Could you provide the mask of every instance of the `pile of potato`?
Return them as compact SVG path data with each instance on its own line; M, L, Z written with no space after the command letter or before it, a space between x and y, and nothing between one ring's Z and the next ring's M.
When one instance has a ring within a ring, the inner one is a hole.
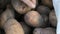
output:
M36 6L35 7L31 7L31 5L29 6L28 7L29 3L28 5L23 2L24 1L26 0L21 1L23 0L0 0L0 34L56 34L56 32L57 20L54 9L52 2L52 0L36 0ZM33 0L31 0L31 1L32 1Z

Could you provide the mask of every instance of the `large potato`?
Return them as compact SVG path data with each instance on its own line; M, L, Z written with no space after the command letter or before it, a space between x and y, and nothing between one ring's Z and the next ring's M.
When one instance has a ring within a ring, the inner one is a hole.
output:
M24 17L25 22L29 25L33 27L44 27L45 25L45 23L43 21L43 17L36 11L29 11Z

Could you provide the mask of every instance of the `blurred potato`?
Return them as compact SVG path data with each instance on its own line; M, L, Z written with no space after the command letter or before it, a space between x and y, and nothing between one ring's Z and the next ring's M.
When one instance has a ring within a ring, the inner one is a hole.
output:
M36 11L30 11L27 13L26 14L24 17L25 22L29 25L33 27L44 27L45 25L45 23L43 21L43 17Z
M53 9L49 14L49 20L52 26L56 27L57 25L57 19L55 13L55 11Z
M35 28L33 32L33 34L56 34L55 31L50 28L45 28L47 29L43 28Z
M37 11L41 14L44 15L48 15L50 11L51 10L47 7L42 5L40 5L37 7Z

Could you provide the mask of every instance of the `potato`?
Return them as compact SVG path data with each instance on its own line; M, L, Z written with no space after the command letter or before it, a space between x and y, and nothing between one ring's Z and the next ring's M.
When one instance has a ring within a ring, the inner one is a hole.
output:
M37 11L41 14L44 15L48 15L50 11L50 9L48 7L41 5L37 7Z
M41 3L44 5L48 6L50 8L54 7L53 6L52 0L41 0Z
M55 11L53 9L49 14L49 20L52 26L56 27L57 25L57 19L55 13Z
M31 27L30 27L23 22L20 22L22 26L25 33L25 34L29 34L31 30Z
M1 22L1 28L3 26L8 19L14 18L14 11L12 9L8 8L1 14L0 20Z
M18 24L20 23L16 20L12 18L13 19L10 19L5 23L3 27L6 33L7 34L24 34L24 31L21 24Z
M29 7L24 3L20 0L11 0L11 3L14 8L19 14L23 14L29 11L30 10L32 9Z
M40 28L35 28L33 32L33 34L56 34L54 30L50 29Z
M33 27L44 27L45 26L45 22L44 24L43 19L41 15L36 11L29 11L24 17L25 22L29 25Z

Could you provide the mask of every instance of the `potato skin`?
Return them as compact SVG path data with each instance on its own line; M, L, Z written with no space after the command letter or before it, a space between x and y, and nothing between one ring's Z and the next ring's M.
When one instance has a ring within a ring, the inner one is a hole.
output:
M31 27L26 24L27 23L21 22L20 23L22 26L25 33L25 34L29 34L31 31Z
M55 13L55 11L53 9L49 14L49 20L52 26L56 27L57 25L57 19Z
M39 28L35 28L33 32L33 34L56 34L55 31L54 31L51 29Z
M37 7L37 11L41 14L44 15L48 15L50 11L51 10L47 7L42 5L40 5Z
M41 3L46 6L50 8L54 7L53 6L52 0L41 0Z
M29 25L33 27L42 27L44 24L42 16L36 11L29 11L24 17L25 22Z
M14 18L14 11L13 10L8 8L8 9L5 10L1 15L0 20L1 22L1 26L2 28L4 24L8 19L13 18Z
M3 27L6 33L7 34L24 34L24 31L21 24L19 22L14 19L9 19L4 25Z
M32 9L29 7L24 3L20 0L12 0L11 3L15 10L20 14L24 14L28 12L28 11Z

